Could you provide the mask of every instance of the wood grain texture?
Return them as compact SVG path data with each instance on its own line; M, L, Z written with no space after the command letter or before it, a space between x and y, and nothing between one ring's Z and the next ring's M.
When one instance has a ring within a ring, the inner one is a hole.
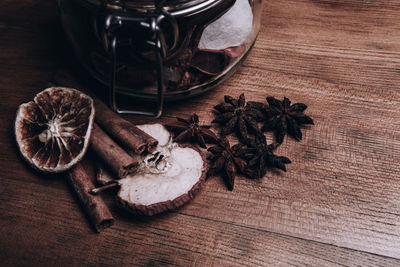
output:
M0 199L8 208L3 213L0 232L3 238L1 249L9 253L5 263L21 263L39 265L49 265L63 263L71 265L93 265L98 264L113 265L162 266L166 265L183 266L257 266L276 263L301 265L310 264L317 266L333 264L344 265L372 265L379 264L390 266L398 264L397 260L320 243L269 232L222 221L205 219L198 216L182 214L180 211L150 218L134 217L114 208L116 215L116 224L99 235L93 233L71 194L63 188L53 190L57 195L58 210L53 208L54 196L48 196L48 186L22 182L17 179L3 179L3 185L16 190L1 194ZM29 229L29 231L16 231L16 229ZM59 248L63 243L68 249ZM64 210L65 214L60 216L60 210ZM6 234L12 232L12 236Z
M248 100L264 100L266 96L288 97L294 102L304 102L309 106L307 112L317 125L304 129L302 142L287 138L276 154L288 156L292 161L286 173L270 172L261 180L250 180L238 176L233 193L228 191L219 177L211 177L191 203L176 211L151 218L133 217L116 208L110 192L104 196L116 220L116 224L99 235L93 232L64 176L51 177L32 171L19 155L15 144L12 127L18 105L31 99L39 91L45 88L56 70L65 67L69 55L61 45L63 41L54 1L8 0L0 2L0 167L3 171L0 177L0 261L5 265L110 265L163 266L199 266L326 265L400 266L400 1L362 1L358 0L334 1L300 0L264 1L262 28L255 46L247 59L234 75L220 86L205 94L187 101L167 104L165 119L198 113L203 124L212 121L211 107L220 102L225 94L237 96L244 91ZM123 116L134 123L153 121L147 118Z

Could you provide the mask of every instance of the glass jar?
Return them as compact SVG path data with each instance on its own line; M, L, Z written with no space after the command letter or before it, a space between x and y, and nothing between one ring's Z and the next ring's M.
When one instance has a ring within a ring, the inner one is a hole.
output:
M154 112L138 112L160 116L163 102L183 99L200 94L212 88L227 78L244 59L254 44L259 30L262 0L112 0L58 0L61 20L64 29L79 61L93 78L109 88L109 105L118 113L138 113L133 110L120 110L116 101L116 93L158 102Z

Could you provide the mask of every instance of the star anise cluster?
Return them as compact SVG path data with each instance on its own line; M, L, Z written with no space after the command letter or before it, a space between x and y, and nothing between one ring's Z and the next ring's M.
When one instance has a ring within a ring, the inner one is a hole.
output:
M238 99L228 96L224 96L224 102L215 106L214 110L216 117L212 122L221 125L220 138L216 136L209 125L199 125L199 118L195 113L187 120L179 117L176 122L166 124L167 128L175 133L175 142L197 142L201 147L206 148L206 143L216 143L217 145L208 148L209 154L208 158L210 162L209 175L221 174L229 190L233 190L236 173L240 173L251 179L263 178L269 169L279 169L286 172L286 164L291 163L290 159L284 156L278 156L274 154L275 149L280 145L287 134L300 141L302 137L300 126L307 124L313 124L313 120L303 112L308 107L302 103L291 104L290 100L286 97L281 101L271 97L266 97L268 105L260 102L246 102L244 94L241 94ZM275 143L268 144L263 131L273 131L275 135ZM236 133L240 143L231 146L227 138L231 133ZM260 123L264 123L262 127L258 127Z
M225 136L235 132L239 139L240 144L234 145L230 150L232 156L224 162L234 162L234 159L240 158L246 161L245 167L236 168L236 171L240 172L250 178L262 178L266 174L268 169L278 169L286 171L286 164L291 163L290 159L284 156L278 156L274 154L274 150L281 144L285 135L289 134L297 140L301 140L302 136L300 126L304 124L313 124L312 119L303 113L307 106L301 103L291 104L290 100L285 97L282 102L272 97L266 97L268 105L258 102L246 102L242 93L237 100L230 96L224 96L224 102L214 107L216 115L214 122L221 126L221 135ZM272 144L268 144L262 131L274 131L276 141ZM222 162L225 157L219 156L215 156L215 150L210 150L214 155L210 160L218 166L225 166ZM234 177L234 175L227 176L227 173L232 171L222 168L222 172L225 177ZM261 129L258 125L259 121L265 123ZM222 155L220 152L216 155ZM233 188L233 182L231 182Z

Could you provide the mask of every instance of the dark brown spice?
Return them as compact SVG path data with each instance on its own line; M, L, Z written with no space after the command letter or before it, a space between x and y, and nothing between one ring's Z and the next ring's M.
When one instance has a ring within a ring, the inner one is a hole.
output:
M221 125L221 139L218 139L216 135L210 130L210 126L200 126L198 116L194 113L188 120L180 118L175 122L166 124L167 128L175 133L175 141L180 142L188 141L193 142L197 142L201 147L206 148L206 143L210 141L218 144L207 149L210 153L208 160L210 161L208 175L220 174L229 190L233 190L235 181L236 174L241 173L252 179L263 178L269 169L278 169L286 171L286 164L291 163L290 159L284 156L278 156L274 154L274 150L281 144L286 134L289 134L297 140L301 140L302 136L300 126L304 124L313 124L313 120L302 112L308 107L302 103L291 104L290 100L286 97L281 101L271 97L267 97L268 106L258 102L246 102L244 94L241 94L238 99L225 95L224 102L214 107L216 118L212 121ZM276 142L269 145L262 131L275 131ZM233 146L231 146L226 136L234 132L237 133L240 143ZM258 125L259 122L264 122L264 126L261 130Z
M271 168L275 168L280 169L286 172L286 168L285 164L291 163L290 159L286 157L282 156L277 156L273 154L273 152L277 146L277 144L267 145L265 136L264 136L249 140L248 139L246 147L239 147L237 150L236 155L241 157L245 159L247 163L246 167L243 172L245 174L250 178L261 178L266 175L267 170Z
M183 51L178 58L170 62L168 66L165 69L165 74L168 79L167 90L185 90L191 87L202 83L206 81L211 77L220 75L233 59L242 55L245 51L245 45L241 45L235 47L217 50L205 49L192 49L188 48Z
M263 115L261 110L264 109L264 104L257 102L248 102L246 103L244 94L240 94L239 99L234 99L233 97L226 95L224 98L225 102L215 106L214 108L216 112L216 118L211 122L221 124L222 126L221 134L224 136L228 135L236 131L237 135L241 142L245 143L249 136L249 132L257 136L263 135L258 126L257 122L263 120Z
M209 148L208 151L212 153L208 158L211 162L211 166L208 173L210 175L214 175L220 173L224 180L228 189L232 191L234 187L234 181L237 171L243 172L246 166L246 161L241 158L237 156L237 150L242 146L238 144L231 147L229 142L226 138L222 138L218 143L218 145Z
M308 116L303 113L308 106L302 103L296 103L292 105L290 100L284 96L283 102L273 97L266 97L269 106L264 109L265 113L265 117L264 124L261 131L274 131L275 138L277 143L282 143L285 135L288 134L298 141L302 139L302 134L300 126L306 124L314 124L313 120Z
M199 118L197 114L193 114L188 120L180 118L177 118L178 121L165 124L166 128L174 133L174 142L190 142L199 144L201 148L206 148L206 143L218 143L218 138L214 132L210 130L211 126L207 125L199 125Z

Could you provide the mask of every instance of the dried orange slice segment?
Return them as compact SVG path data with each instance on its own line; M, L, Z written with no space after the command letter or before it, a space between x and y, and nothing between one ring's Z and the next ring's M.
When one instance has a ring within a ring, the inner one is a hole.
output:
M16 140L20 151L24 158L34 167L42 171L54 173L65 171L69 169L79 161L85 154L87 150L94 119L95 112L92 98L75 89L60 87L52 87L44 90L36 95L33 101L20 105L17 114L15 124L15 130Z

